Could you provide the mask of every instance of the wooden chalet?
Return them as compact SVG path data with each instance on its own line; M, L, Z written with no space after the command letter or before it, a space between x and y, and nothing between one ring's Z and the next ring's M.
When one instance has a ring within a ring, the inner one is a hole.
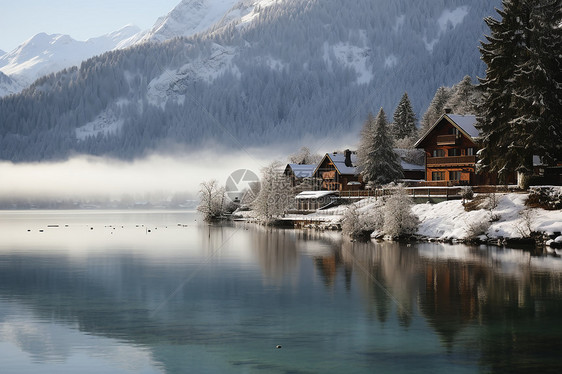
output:
M346 191L363 189L364 187L356 159L357 157L356 153L346 149L343 153L334 152L326 154L313 172L313 177L320 181L320 189L331 191Z
M475 172L479 133L475 126L477 120L475 115L459 115L447 113L442 115L428 131L415 143L415 147L425 150L425 170L427 183L433 185L472 185L485 183L490 184L490 178L477 176Z
M298 164L288 163L284 171L284 175L291 181L292 188L300 184L307 179L312 178L314 172L317 166L318 165L312 164Z

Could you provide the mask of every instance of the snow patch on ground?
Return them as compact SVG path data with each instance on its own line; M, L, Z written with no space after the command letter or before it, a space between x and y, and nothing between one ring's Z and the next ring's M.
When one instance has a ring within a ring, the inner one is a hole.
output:
M325 48L330 48L337 63L352 69L354 69L357 75L357 84L365 84L370 82L374 76L368 62L370 53L370 49L360 47L346 43L339 43L332 46L328 46L325 43ZM330 55L330 51L325 49L324 57L325 57Z
M453 29L458 25L463 22L464 18L468 15L469 10L469 6L461 6L451 11L447 9L443 11L437 22L440 28L440 31L443 33L451 29Z
M395 23L393 27L393 30L395 33L399 31L403 26L405 22L405 15L401 15L397 17Z
M214 43L212 54L207 58L194 60L178 69L174 71L170 70L166 70L158 77L152 80L149 84L147 95L150 104L163 107L168 100L174 100L179 103L183 103L185 99L183 88L197 81L203 80L210 83L223 74L230 72L237 76L240 76L239 69L231 62L237 50L231 47L224 47Z
M423 41L427 50L430 52L432 52L435 46L440 39L443 34L455 28L462 23L464 19L468 14L469 10L469 6L461 6L451 10L445 9L437 20L437 24L439 28L438 32L437 37L430 40L425 36L423 37Z
M391 54L385 58L385 62L384 64L385 68L392 68L398 64L398 59L395 55Z
M530 211L530 225L532 231L549 233L562 232L562 211L556 210L546 210L538 208L528 210L525 205L528 195L516 193L497 194L498 204L491 212L499 218L496 222L490 222L490 210L484 208L466 212L460 200L447 201L436 204L413 204L412 209L413 213L417 215L420 220L417 234L424 237L443 240L458 239L467 239L474 233L474 229L478 227L484 227L486 238L522 238L521 231L525 229L526 221L521 212ZM308 215L287 215L288 219L298 219L323 222L330 225L340 223L348 207L347 205L341 205L336 207L318 211ZM364 213L374 209L381 204L382 199L368 198L355 203L359 213Z
M83 140L90 136L94 137L101 133L101 134L106 135L113 134L120 130L124 122L122 119L118 119L116 115L110 110L106 110L100 114L92 121L80 127L75 130L76 138L79 140Z
M267 7L283 2L283 0L258 0L254 2L253 6L248 8L250 10L245 15L241 17L241 24L245 24L249 23L259 16L261 10Z
M485 208L467 212L459 200L443 202L438 204L422 204L414 205L412 210L420 218L420 225L418 229L418 235L439 239L467 239L470 235L471 228L480 227L485 227L488 221L490 226L485 231L485 235L489 238L522 238L521 231L525 229L526 220L521 213L526 210L525 202L528 196L527 194L520 194L513 193L498 195L498 206L491 212ZM562 211L548 211L541 209L531 209L530 224L532 231L548 233L562 231ZM489 222L491 213L499 218L496 222Z

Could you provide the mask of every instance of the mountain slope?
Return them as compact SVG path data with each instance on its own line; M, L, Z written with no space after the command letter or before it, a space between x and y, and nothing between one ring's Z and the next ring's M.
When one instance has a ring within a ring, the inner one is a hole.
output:
M186 38L177 38L161 43L144 43L125 50L116 50L83 62L79 68L70 69L40 79L21 94L0 100L0 158L16 161L63 158L75 153L105 154L125 158L133 158L154 150L171 149L178 145L193 148L215 143L233 147L288 143L292 145L321 142L323 138L340 139L344 136L354 136L369 111L376 112L382 106L390 114L406 90L418 115L427 107L437 87L456 83L466 75L482 75L485 69L479 58L478 45L485 31L483 17L494 14L493 8L500 1L478 0L444 0L438 3L431 0L358 0L351 2L343 0L244 0L236 3L205 32Z
M124 41L139 33L140 29L135 26L127 26L117 31L100 37L92 38L86 41L76 41L67 35L57 34L50 35L43 33L37 34L12 51L0 56L0 71L18 81L23 85L28 85L42 76L59 71L65 68L77 65L88 58L116 48Z

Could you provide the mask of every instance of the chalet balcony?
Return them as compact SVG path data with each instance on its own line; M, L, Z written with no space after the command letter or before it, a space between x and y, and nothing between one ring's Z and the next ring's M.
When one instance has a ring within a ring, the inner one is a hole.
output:
M460 140L460 135L450 134L448 135L438 135L436 141L438 146L439 145L456 145Z
M428 167L446 166L462 166L464 165L469 166L473 166L476 162L476 156L472 155L473 156L463 156L441 157L428 157L426 161Z

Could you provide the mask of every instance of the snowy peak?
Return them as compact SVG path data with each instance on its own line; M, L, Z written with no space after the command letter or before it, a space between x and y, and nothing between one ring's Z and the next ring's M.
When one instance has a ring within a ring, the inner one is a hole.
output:
M152 29L143 37L141 41L157 41L161 42L179 36L190 36L207 30L217 23L222 20L225 15L239 0L183 0L169 13L165 16L158 19Z
M273 5L278 5L286 1L284 0L184 0L167 15L158 19L152 29L140 37L137 42L154 41L162 42L177 37L186 37L225 26L232 23L239 25L248 24L258 16L263 9Z
M140 29L135 26L127 26L117 31L100 37L90 39L86 41L77 41L68 35L40 33L34 36L12 51L0 56L0 72L10 76L23 84L28 85L41 76L55 72L71 66L78 65L83 61L91 57L116 48L125 40L138 33Z

